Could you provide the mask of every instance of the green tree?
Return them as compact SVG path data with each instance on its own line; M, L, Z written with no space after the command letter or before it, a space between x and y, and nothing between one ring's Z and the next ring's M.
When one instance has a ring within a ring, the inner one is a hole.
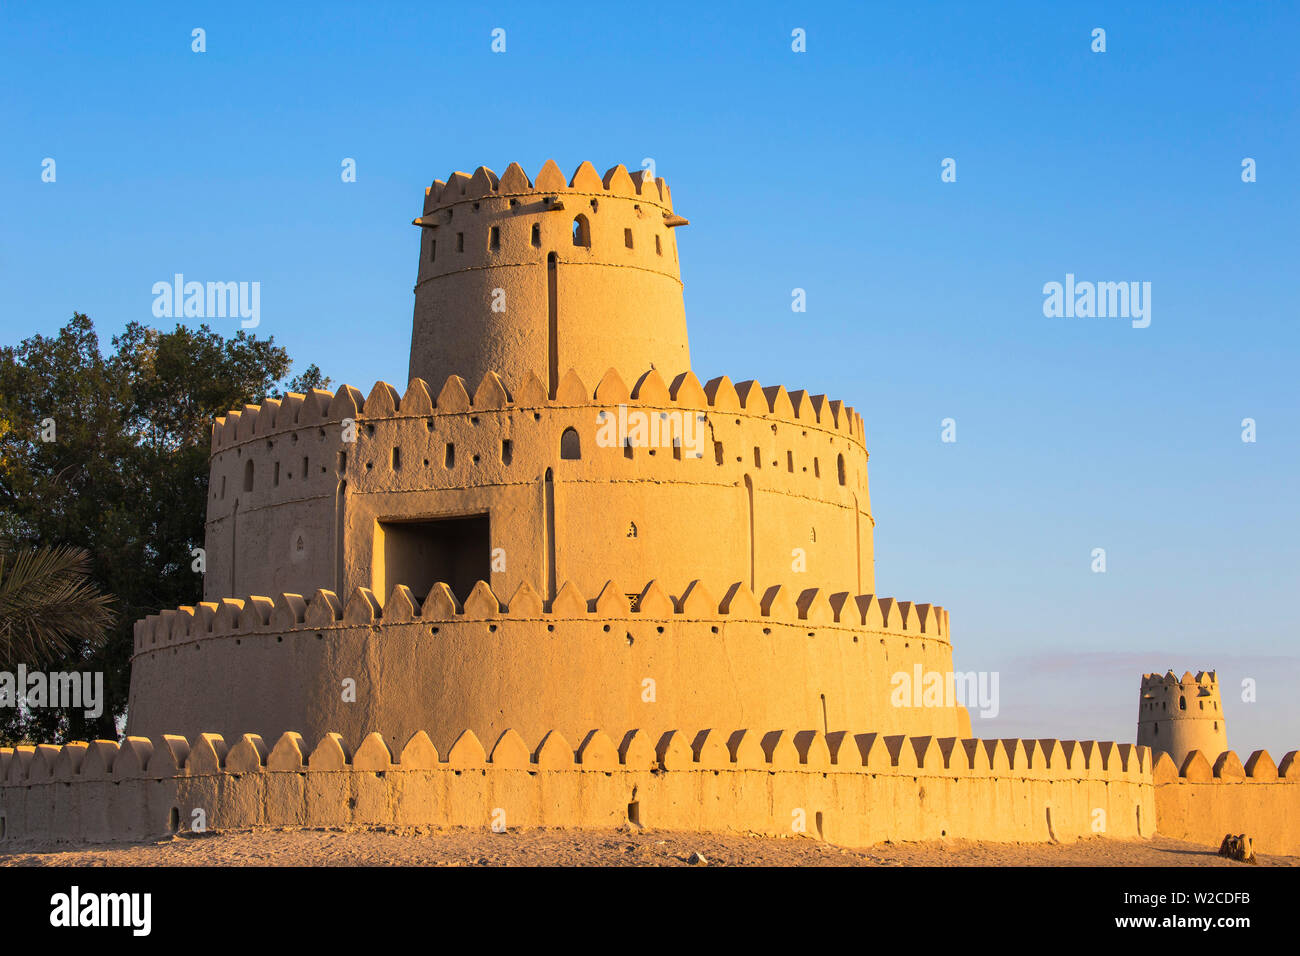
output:
M201 600L203 579L192 568L194 549L203 547L211 421L227 410L270 397L292 366L285 349L240 331L227 339L204 325L165 332L133 323L112 339L112 352L103 356L92 321L79 312L54 336L37 335L0 351L0 535L18 547L62 544L84 548L90 555L89 579L116 599L118 617L102 645L81 640L47 665L54 670L103 670L106 700L104 715L92 726L80 711L47 709L35 713L24 733L47 740L116 737L114 723L126 707L134 621L159 610ZM328 384L314 365L285 387ZM3 722L12 715L0 713L0 738L18 732Z

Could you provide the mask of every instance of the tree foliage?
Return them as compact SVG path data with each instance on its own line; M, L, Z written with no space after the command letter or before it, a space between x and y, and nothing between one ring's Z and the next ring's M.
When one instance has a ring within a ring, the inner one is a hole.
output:
M55 336L36 335L0 352L0 537L19 547L66 545L83 548L89 555L89 581L116 598L117 619L102 645L77 638L47 666L59 670L104 670L107 702L97 726L88 726L80 711L45 710L30 716L35 726L4 725L13 715L0 712L0 736L31 735L47 740L115 736L114 721L126 708L134 621L161 609L198 602L202 595L202 577L192 569L194 549L203 547L212 418L247 403L256 404L281 391L275 387L292 367L287 352L270 338L262 341L242 330L227 339L204 325L165 332L132 322L112 340L112 350L103 355L92 321L78 312ZM283 390L329 384L313 364Z

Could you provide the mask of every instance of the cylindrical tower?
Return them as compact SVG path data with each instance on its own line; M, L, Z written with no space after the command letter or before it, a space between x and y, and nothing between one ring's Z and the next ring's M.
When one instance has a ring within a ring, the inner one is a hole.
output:
M572 367L583 381L597 383L610 366L630 373L654 367L667 382L691 368L674 229L687 221L673 213L667 184L640 171L630 175L621 164L600 177L588 161L581 164L568 183L554 162L548 160L534 182L513 162L501 177L481 166L471 177L459 172L427 189L424 213L414 221L423 231L414 309L410 377L440 384L453 374L475 383L489 370L517 384L533 373L553 398L561 378Z
M1188 670L1180 680L1171 670L1163 676L1153 673L1143 674L1138 724L1137 744L1168 753L1180 767L1191 750L1200 750L1211 764L1228 748L1225 723L1215 671L1199 672L1194 676Z

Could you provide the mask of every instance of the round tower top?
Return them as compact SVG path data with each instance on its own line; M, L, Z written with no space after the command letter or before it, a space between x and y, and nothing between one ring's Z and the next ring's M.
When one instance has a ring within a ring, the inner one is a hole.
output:
M667 183L646 171L629 172L620 164L600 176L590 162L582 162L568 181L553 160L547 160L533 181L513 162L500 177L483 166L470 175L457 172L427 188L423 213L412 222L421 228L421 253L415 288L410 377L438 383L455 374L474 382L490 371L517 383L534 374L554 397L560 380L571 368L585 381L598 381L611 366L627 377L653 367L668 381L691 368L675 232L688 221L675 213Z

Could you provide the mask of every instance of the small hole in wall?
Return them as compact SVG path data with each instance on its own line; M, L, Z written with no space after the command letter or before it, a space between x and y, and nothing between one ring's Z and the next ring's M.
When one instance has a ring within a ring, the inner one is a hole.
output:
M439 632L439 627L435 626L434 626L432 627L431 628L431 634L438 634Z
M657 626L656 631L660 634L664 633L664 627L662 626Z
M555 628L553 624L548 624L547 628L548 632L552 632L556 629Z
M711 632L716 634L719 630L720 629L716 626L712 626L711 628Z
M277 636L276 641L277 639L277 643L282 643L283 641L283 636Z
M534 416L533 416L535 421L539 421L541 416L539 412L534 412Z
M242 641L242 640L237 638L235 642L237 646L241 645Z
M319 633L316 634L316 639L321 640L323 639L323 634Z
M611 626L607 624L603 626L603 630L604 632L608 632L611 630Z
M634 642L633 636L629 631L625 635L626 642L628 646L632 646Z
M768 635L772 632L771 631L770 627L764 627L763 630L763 634Z
M488 628L489 632L494 633L497 629L497 625L491 624Z

